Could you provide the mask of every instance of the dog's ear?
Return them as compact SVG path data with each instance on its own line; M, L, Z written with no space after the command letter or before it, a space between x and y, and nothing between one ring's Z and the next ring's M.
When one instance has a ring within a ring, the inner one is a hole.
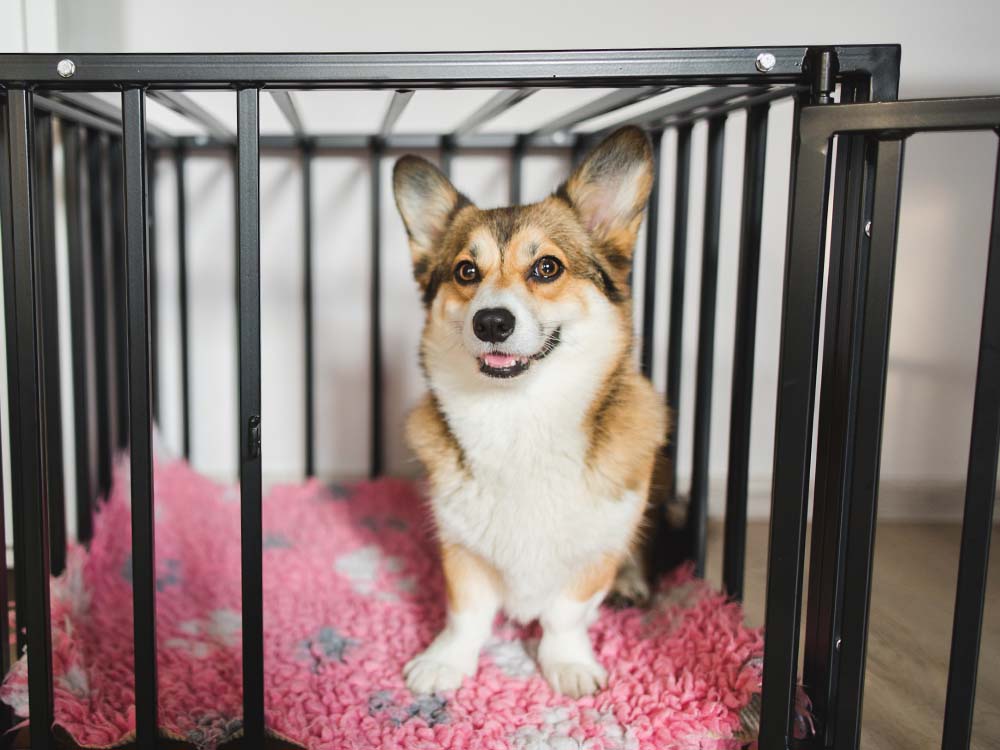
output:
M584 225L605 252L611 252L623 260L631 261L636 238L653 181L654 160L649 139L640 128L629 126L615 131L603 141L587 156L557 193L571 203Z
M430 261L453 218L462 207L470 204L467 198L456 190L440 170L423 158L407 154L396 162L393 174L393 185L396 204L408 234L415 274L419 283L424 284L424 276L430 265Z

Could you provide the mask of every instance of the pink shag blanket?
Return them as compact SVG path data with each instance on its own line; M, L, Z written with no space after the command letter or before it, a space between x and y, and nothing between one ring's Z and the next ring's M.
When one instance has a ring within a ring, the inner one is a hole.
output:
M741 609L682 568L666 581L651 610L605 608L591 632L598 656L609 671L609 687L595 696L575 701L555 694L537 671L529 652L539 632L499 620L476 675L455 692L425 696L410 694L401 678L402 665L428 644L443 622L444 590L420 487L406 481L385 480L327 487L317 481L274 488L264 500L264 600L266 717L269 731L309 748L482 748L492 750L619 750L740 747L753 739L760 682L761 631L744 627ZM180 461L158 463L155 478L159 715L163 734L210 749L242 733L239 489L211 482ZM55 720L81 746L108 747L134 738L130 528L127 467L118 469L112 494L98 513L90 549L72 548L66 572L52 583ZM0 697L23 716L27 713L26 665L23 657L7 675Z

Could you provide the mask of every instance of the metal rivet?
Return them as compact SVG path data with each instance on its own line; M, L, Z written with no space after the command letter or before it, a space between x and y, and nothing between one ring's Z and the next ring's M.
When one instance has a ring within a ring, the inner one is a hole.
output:
M866 222L864 229L865 235L870 238L871 236L872 227L872 223L870 220Z
M758 71L765 73L770 72L776 64L776 57L771 52L761 52L756 58L755 64Z
M57 65L57 72L60 77L65 78L70 78L75 74L76 70L75 63L70 59L66 58L59 61Z

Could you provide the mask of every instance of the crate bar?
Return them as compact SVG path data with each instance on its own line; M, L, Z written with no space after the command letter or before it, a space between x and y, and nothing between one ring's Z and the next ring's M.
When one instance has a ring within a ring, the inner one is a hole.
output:
M443 136L440 140L440 167L443 174L450 180L452 177L452 166L455 149L455 142L453 136ZM384 143L380 147L384 149Z
M158 725L157 687L154 503L152 432L152 387L149 296L149 270L146 179L145 92L137 88L128 88L122 93L125 241L128 379L128 412L129 416L132 525L132 563L135 653L136 745L141 748L153 748L157 745Z
M76 121L83 116L90 115L104 120L113 126L114 134L121 135L121 111L120 107L89 92L59 91L52 92L52 97L61 103L72 108L61 113L57 113L61 118ZM173 138L167 131L147 123L147 137L166 138ZM36 96L36 107L38 102Z
M36 234L39 262L38 270L41 301L41 327L44 382L46 466L48 474L48 504L50 544L50 570L53 575L59 575L65 567L66 551L66 534L61 385L60 378L58 302L56 259L53 120L50 114L36 113L34 132L34 177Z
M676 496L676 459L680 428L680 395L682 371L683 324L685 295L686 260L688 237L689 192L692 125L685 125L676 129L676 153L674 199L674 217L668 345L666 372L666 395L668 404L672 411L673 434L667 445L669 464L669 493L672 500Z
M454 138L436 133L396 133L383 140L384 150L419 150L430 151L439 150L449 139L456 146L471 150L507 152L514 147L519 138L524 138L524 134L485 132ZM372 133L319 133L306 136L317 150L336 151L369 151ZM208 136L196 137L185 136L158 141L158 147L169 148L181 141L190 150L218 150L231 147L231 143ZM577 133L573 137L549 136L529 140L528 145L533 149L549 149L555 151L567 151L572 149L575 141L587 139L588 133ZM304 138L290 135L261 135L260 142L262 151L298 150Z
M241 553L243 644L244 741L248 747L263 747L265 726L262 559L261 356L259 191L259 89L250 88L237 91L239 269L239 374L241 522Z
M858 283L862 259L869 254L869 241L862 228L871 213L874 183L874 150L862 135L845 135L838 137L836 170L834 174L831 245L826 296L826 329L824 334L822 388L820 393L810 567L807 604L803 681L812 687L811 692L818 732L831 745L839 653L835 644L839 637L843 598L846 535L844 531L848 501L845 468L854 449L853 432L846 428L855 418L857 406L857 350L860 340L858 327L854 323L860 302ZM841 101L863 101L866 95L862 87L846 84L841 87Z
M805 93L809 88L802 86L784 86L769 89L757 94L743 96L716 106L701 108L695 111L666 118L662 123L663 127L674 126L689 122L695 122L702 119L710 119L739 110L748 110L759 105L793 97L798 93Z
M49 588L48 488L44 438L45 409L43 384L44 364L41 349L42 318L39 271L42 264L36 233L34 175L32 165L34 131L32 94L22 89L7 89L7 133L9 192L10 245L4 247L5 267L12 275L5 275L5 296L9 296L13 317L8 318L8 347L10 358L9 400L11 433L11 486L16 536L21 536L22 546L17 557L17 569L24 568L23 588L17 591L18 628L26 628L31 748L51 748L53 715L52 651Z
M370 465L369 473L372 478L379 476L383 471L384 451L382 432L383 418L383 385L381 329L381 167L383 148L380 139L374 137L371 144L370 163L370 213L371 263L370 312L371 428Z
M62 127L69 274L71 342L73 381L73 422L75 449L77 540L87 543L92 535L92 515L95 489L93 484L90 447L93 437L90 427L90 376L87 356L88 344L86 321L87 311L86 287L87 269L85 254L85 228L82 183L83 132L80 126L65 122Z
M296 104L291 92L283 90L270 90L269 93L290 126L295 136L300 138L305 136L305 128Z
M187 153L184 146L178 146L174 151L174 165L175 171L178 271L178 292L181 371L180 376L181 383L182 445L182 456L189 461L191 454L190 401L190 365L187 248L187 217L186 204L185 165Z
M94 343L96 400L97 484L98 495L105 495L111 487L112 449L110 406L108 265L110 222L107 212L109 197L105 156L107 146L102 135L89 129L87 139L87 158L91 267L92 315Z
M575 126L594 118L599 117L667 92L671 87L653 86L645 86L637 88L625 88L614 91L571 110L549 121L529 134L529 138L534 139L570 130Z
M647 377L652 378L655 320L659 209L662 130L656 130L650 134L653 160L653 180L649 198L646 219L646 237L641 344L641 371Z
M102 117L93 115L86 111L81 110L63 102L36 94L34 98L34 106L36 110L50 113L64 120L84 125L90 128L114 135L121 135L120 123L107 120Z
M124 83L147 84L163 88L229 88L235 85L261 85L278 88L434 88L459 85L488 88L524 86L543 87L609 87L655 85L708 85L797 82L804 79L803 62L810 48L802 46L728 48L489 52L270 54L85 54L71 56L77 70L71 80L58 76L57 66L63 54L12 54L0 56L0 69L4 69L4 81L69 88L109 90ZM881 72L899 67L899 45L848 45L835 48L841 78L856 76L880 77ZM755 68L756 57L764 52L775 55L775 66L765 74Z
M304 368L304 386L305 472L306 476L314 476L316 471L315 460L315 400L314 377L314 307L313 284L313 233L312 210L313 192L312 183L313 150L310 143L305 143L302 149L302 191L303 271L302 290L303 294Z
M833 736L835 748L857 748L860 741L861 721L880 461L881 438L888 351L903 145L902 140L882 140L878 145L870 250L863 286L858 292L864 296L857 378L858 382L857 411L854 427L855 447L852 464L848 468L850 506L848 510L845 576L848 583L844 595L840 653Z
M829 136L802 127L801 96L796 98L793 131L788 241L786 253L777 396L777 406L767 586L761 722L759 743L762 748L787 748L796 682L806 510L808 503L813 409L826 229L829 162Z
M113 361L115 365L114 389L115 397L116 436L115 447L119 450L125 450L129 445L128 359L126 344L128 333L128 320L117 311L125 309L125 302L127 282L125 235L123 168L123 145L121 139L110 138L108 156L109 160L112 252L111 260L112 298L111 308Z
M160 358L159 335L159 283L157 245L156 200L156 178L158 160L156 151L147 147L147 214L150 267L150 317L151 339L152 394L154 423L159 426L161 422L159 362Z
M971 739L976 682L986 589L990 540L997 480L997 465L1000 452L1000 151L998 153L993 202L993 210L980 341L960 557L943 734L942 748L969 748Z
M523 176L523 161L525 156L526 138L520 135L516 140L511 152L511 156L509 186L509 201L511 205L517 205L521 203Z
M769 104L763 103L750 108L747 113L736 310L729 437L729 448L723 554L723 586L728 595L738 601L743 598L749 464L758 286L767 144Z
M708 134L704 221L697 363L691 496L688 511L688 529L692 536L696 576L704 575L709 490L708 481L710 445L710 431L719 245L723 171L725 116L708 122Z
M384 139L390 135L413 95L414 91L410 89L402 89L394 92L384 116L380 128L379 137Z
M158 90L152 90L150 95L165 106L204 128L209 133L216 138L231 140L233 135L232 130L223 122L188 95L178 91Z
M736 99L763 93L767 89L740 87L716 87L677 100L631 118L608 128L604 132L608 132L626 124L649 128L661 126L672 118L686 118L699 119L698 112L707 108L729 102Z
M516 105L536 92L537 88L520 88L501 91L497 93L464 119L452 132L451 136L455 138L473 133L486 123Z

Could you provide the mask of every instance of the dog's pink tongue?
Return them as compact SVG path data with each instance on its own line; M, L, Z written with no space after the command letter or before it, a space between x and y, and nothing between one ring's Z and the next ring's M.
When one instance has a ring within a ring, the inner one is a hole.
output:
M502 369L514 366L518 359L512 355L500 353L488 353L483 356L483 360L486 365L495 369Z

